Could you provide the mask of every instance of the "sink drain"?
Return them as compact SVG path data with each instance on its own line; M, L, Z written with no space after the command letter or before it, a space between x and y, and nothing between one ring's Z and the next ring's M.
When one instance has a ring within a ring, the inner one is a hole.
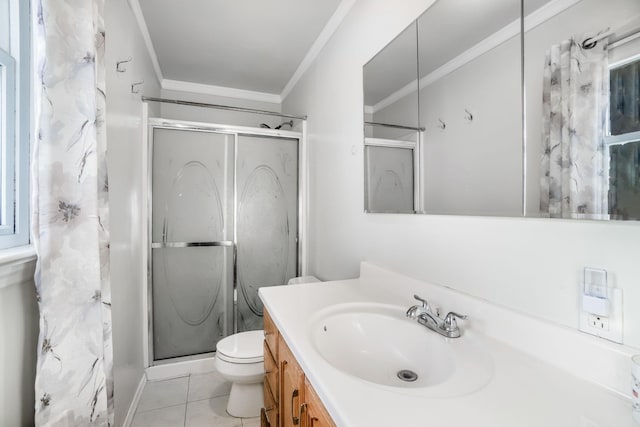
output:
M398 371L397 376L400 380L407 382L413 382L417 380L418 379L418 375L414 372L410 370L402 370Z

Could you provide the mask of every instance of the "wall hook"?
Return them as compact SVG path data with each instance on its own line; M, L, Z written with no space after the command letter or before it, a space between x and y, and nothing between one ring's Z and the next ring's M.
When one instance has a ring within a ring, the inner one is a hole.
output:
M132 94L136 94L140 93L140 91L137 87L144 84L144 80L140 80L142 81L136 82L131 84L131 92Z
M470 123L473 121L473 114L471 114L466 108L465 111L465 120Z
M439 121L438 128L443 131L446 129L446 123L444 122L440 119L437 120Z
M116 71L120 73L123 73L127 71L122 65L132 61L132 57L129 57L128 59L116 62Z

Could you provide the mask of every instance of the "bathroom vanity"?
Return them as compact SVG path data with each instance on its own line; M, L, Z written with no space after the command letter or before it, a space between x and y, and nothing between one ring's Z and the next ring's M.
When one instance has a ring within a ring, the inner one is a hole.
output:
M262 418L262 426L372 426L417 425L450 426L525 427L633 427L629 385L630 356L637 350L590 336L482 301L446 288L421 282L363 262L360 279L260 289L260 296L265 306L265 412ZM424 296L434 310L437 306L442 313L453 311L469 315L468 320L458 322L461 332L460 338L446 338L406 316L407 309L414 304L413 294ZM403 366L417 375L415 381L401 372Z
M264 311L264 331L265 335L264 348L265 371L264 392L264 407L261 413L261 427L274 427L278 426L289 427L295 426L314 427L332 427L336 425L331 418L314 389L306 378L304 372L273 322L267 310Z

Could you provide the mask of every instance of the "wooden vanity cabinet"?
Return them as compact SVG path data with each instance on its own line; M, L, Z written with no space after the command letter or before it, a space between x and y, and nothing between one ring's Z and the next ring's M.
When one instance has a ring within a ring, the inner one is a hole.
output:
M304 391L305 381L305 375L281 336L279 342L279 363L281 384L280 391L280 401L281 427L301 427L300 419L302 418L304 405L302 406L305 401Z
M264 383L265 399L261 415L261 427L332 427L336 426L313 388L306 378L304 373L288 346L279 333L265 308L264 317L265 339L264 349L265 353L265 379Z
M278 361L277 357L278 353L278 345L279 333L267 311L265 309L264 314L264 333L265 337L264 344L264 356L265 376L263 388L264 398L264 406L261 411L261 427L280 427L279 415L280 411L279 406L279 383L280 375Z
M305 382L305 402L307 403L306 410L304 427L336 427L336 426L315 391L306 379Z

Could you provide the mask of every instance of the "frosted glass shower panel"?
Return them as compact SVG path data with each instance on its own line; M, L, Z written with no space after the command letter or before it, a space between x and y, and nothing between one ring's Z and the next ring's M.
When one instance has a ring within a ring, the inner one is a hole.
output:
M365 208L367 212L376 213L415 213L415 187L414 149L406 148L365 145Z
M258 296L258 287L285 285L289 279L296 276L297 266L297 238L298 170L298 141L294 139L240 136L238 141L236 178L238 199L237 208L237 331L262 329L263 306Z
M233 193L228 189L233 187L233 135L181 130L155 129L153 137L152 206L152 247L153 347L155 360L215 351L217 341L232 331L232 287L233 283L232 210Z

